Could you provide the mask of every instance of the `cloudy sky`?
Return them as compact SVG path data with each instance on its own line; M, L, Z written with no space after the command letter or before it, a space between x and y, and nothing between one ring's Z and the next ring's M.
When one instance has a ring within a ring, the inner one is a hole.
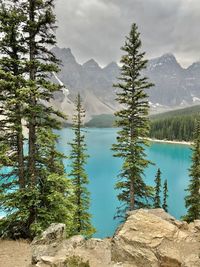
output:
M58 22L57 38L59 47L70 47L78 62L82 63L91 58L95 59L103 66L112 61L119 61L121 53L120 48L123 44L125 35L129 32L131 23L135 22L138 24L143 44L143 50L147 52L147 57L151 58L159 56L165 53L174 53L181 65L186 67L193 62L200 60L200 0L56 0L56 11Z

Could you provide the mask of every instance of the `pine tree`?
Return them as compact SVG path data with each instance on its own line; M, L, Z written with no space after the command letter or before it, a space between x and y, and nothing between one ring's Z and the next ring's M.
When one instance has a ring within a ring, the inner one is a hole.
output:
M183 217L185 221L191 222L194 220L199 220L200 218L200 121L199 119L196 123L194 135L194 143L192 149L192 164L190 169L189 170L191 179L189 185L187 189L188 194L185 198L186 209L187 208L188 209L187 214Z
M73 227L73 234L81 234L85 236L91 236L95 231L91 223L91 216L89 212L90 202L90 195L87 188L88 183L89 183L87 175L85 171L85 166L88 156L86 153L86 148L85 137L82 129L83 125L83 120L85 116L85 112L82 106L80 95L79 93L76 100L76 113L73 118L73 130L75 136L72 143L70 143L72 149L71 150L70 158L72 162L71 165L71 169L70 176L72 177L72 181L74 186L75 194L74 200L75 206L75 213Z
M168 197L168 187L167 180L164 181L163 194L163 203L162 207L167 213L168 211L167 199Z
M161 188L161 173L160 169L158 169L155 180L155 185L156 183L155 189L154 204L154 208L161 208L161 202L160 198Z
M5 232L6 233L11 224L14 228L18 223L12 215L12 211L17 209L18 204L17 199L20 194L24 194L26 180L25 177L25 160L23 147L24 145L24 139L22 130L23 104L23 94L26 83L23 77L24 71L23 57L26 50L23 46L23 36L21 33L20 29L24 20L23 13L17 1L0 1L0 27L1 31L0 46L0 51L1 55L0 62L0 85L1 89L0 94L0 112L1 116L0 129L0 139L1 143L0 148L1 183L0 200L0 208L6 211L8 216L0 221L0 235ZM7 219L12 217L11 221ZM1 229L1 225L5 226Z
M0 206L8 214L0 222L0 236L5 236L13 238L32 238L53 222L61 222L66 223L69 234L74 210L72 199L73 194L71 182L65 177L64 168L62 162L63 155L56 151L57 136L53 133L53 129L60 129L61 124L56 118L64 116L47 104L53 97L54 92L60 90L60 86L51 82L51 73L59 71L58 61L48 48L55 43L54 26L56 17L53 12L54 0L42 0L38 1L32 0L8 1L2 6L0 20L2 33L0 41L3 54L1 58L0 83L3 89L0 95L1 105L0 109L4 117L1 123L0 134L1 132L0 159L2 185L0 192ZM22 128L22 121L25 121L28 129L28 154L24 156ZM18 160L15 166L16 156ZM9 170L9 179L7 174Z
M145 139L148 135L149 127L149 122L147 117L149 108L149 102L148 104L146 89L150 88L152 84L148 82L147 78L143 76L142 71L146 68L147 62L144 58L145 53L140 52L141 44L140 36L137 25L133 24L129 35L126 39L125 45L121 49L126 53L122 57L121 62L122 64L120 81L122 81L114 86L118 88L117 95L117 101L124 108L115 114L118 119L116 123L120 130L117 137L117 144L112 145L115 152L115 157L123 158L124 161L120 175L120 179L116 185L116 189L121 191L118 195L118 199L124 204L118 209L117 216L124 215L126 211L144 207L147 205L147 200L151 193L149 188L145 183L143 177L145 168L147 167L150 162L146 159L145 148L146 143Z
M35 207L36 213L36 218L35 222L31 225L31 229L34 235L40 232L46 228L47 220L49 225L50 224L55 222L60 223L65 223L68 237L71 235L73 218L74 214L74 210L73 198L74 200L73 186L71 180L66 177L64 167L63 161L64 155L57 151L55 141L58 137L50 128L46 127L41 127L37 132L37 139L38 155L40 155L40 160L37 160L37 171L39 179L38 178L37 189L38 195L36 198L39 204Z
M60 89L60 85L53 83L49 80L51 73L58 72L59 69L57 60L48 47L56 44L56 40L54 32L56 18L53 11L54 5L54 0L43 0L39 1L31 0L26 1L22 1L23 10L27 20L25 25L23 31L28 49L28 58L26 62L27 72L29 76L27 91L28 99L28 105L26 110L29 133L28 148L29 146L28 161L28 167L30 184L34 187L37 182L37 172L36 168L37 164L37 152L36 148L37 138L37 130L41 127L49 124L52 129L57 124L56 119L53 120L51 115L55 114L59 116L61 115L51 108L47 108L43 103L48 101L53 97L53 93Z
M61 113L55 110L50 106L44 105L53 98L54 93L61 89L60 85L54 83L49 79L52 73L59 71L58 61L48 47L56 44L55 34L54 34L56 18L54 14L54 0L45 0L37 1L33 0L23 1L23 8L27 19L27 23L23 29L26 39L26 44L28 48L28 58L26 62L27 72L29 76L27 89L28 103L26 110L26 119L29 132L28 147L28 182L31 190L35 188L39 191L39 198L41 195L41 185L45 184L51 174L55 175L56 174L48 171L48 162L44 161L43 150L39 148L41 147L40 139L43 139L44 143L43 145L44 149L48 147L49 143L54 147L56 141L56 137L52 131L60 128L60 124L57 118L63 116ZM28 229L37 223L40 210L36 209L39 207L34 204L29 207ZM50 132L49 138L45 140L45 132ZM61 180L65 172L63 168L63 174L60 173ZM51 154L51 150L47 149L46 152ZM51 212L55 212L55 205ZM45 158L49 158L48 154L46 154ZM42 128L46 131L41 131ZM68 190L66 187L64 191ZM57 160L55 157L53 160Z
M1 105L0 110L2 118L0 123L1 139L1 143L4 148L6 145L9 152L6 153L10 168L12 166L12 171L6 174L8 178L14 175L18 180L20 189L25 187L24 160L24 154L23 149L24 139L22 129L22 119L23 109L22 102L23 88L25 84L25 81L22 75L24 73L23 56L26 50L22 45L23 37L20 31L20 28L23 22L23 13L15 1L7 1L7 4L0 2L0 29L2 33L0 41L0 51L1 55L0 62L1 75L0 83L1 87L0 98Z

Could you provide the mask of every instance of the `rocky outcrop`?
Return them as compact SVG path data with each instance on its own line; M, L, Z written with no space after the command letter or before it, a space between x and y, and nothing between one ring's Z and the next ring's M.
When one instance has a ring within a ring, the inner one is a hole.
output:
M200 260L199 256L200 250L200 232L197 226L200 222L196 222L190 225L185 222L181 222L176 220L162 210L139 210L130 213L128 218L124 225L118 232L113 239L112 254L112 261L120 261L128 264L132 263L139 267L160 267L158 266L167 267L177 267L181 266L194 267L200 266Z
M77 266L84 267L115 267L119 266L124 267L200 267L200 221L195 221L189 224L177 220L165 212L161 209L147 210L141 209L129 213L127 220L117 231L113 238L107 239L92 239L86 240L81 236L76 236L69 239L65 239L64 232L64 226L61 224L52 226L44 232L41 238L36 240L32 243L33 255L32 259L34 266L43 267L51 266L54 267L73 267Z

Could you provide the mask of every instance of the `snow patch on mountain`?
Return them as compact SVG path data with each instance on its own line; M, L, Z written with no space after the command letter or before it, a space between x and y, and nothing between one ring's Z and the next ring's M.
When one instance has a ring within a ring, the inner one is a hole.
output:
M192 98L194 103L196 102L200 102L200 98L196 97L194 97Z

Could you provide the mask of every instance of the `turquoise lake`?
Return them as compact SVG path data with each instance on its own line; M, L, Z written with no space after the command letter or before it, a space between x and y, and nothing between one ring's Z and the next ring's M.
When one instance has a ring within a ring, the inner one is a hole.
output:
M91 194L91 207L90 212L92 215L92 221L97 231L94 237L99 237L101 238L113 235L120 222L113 219L116 209L119 205L117 198L117 192L113 189L122 164L122 160L112 156L111 146L115 141L117 129L106 128L106 129L91 128L89 129L84 129L88 148L89 157L86 168L90 182L88 188ZM159 143L151 143L151 146L146 149L147 158L156 164L154 165L150 165L146 170L144 178L147 184L154 186L154 181L158 166L162 172L162 180L168 179L169 196L168 203L169 209L169 213L178 219L187 212L184 205L185 190L189 182L188 169L191 163L191 152L190 147L186 145ZM60 136L58 147L59 150L68 155L70 148L68 144L73 138L73 133L71 129L66 128L59 132ZM69 172L69 160L65 160L66 171ZM0 216L5 214L0 212Z
M122 161L112 156L111 146L115 141L117 129L112 129L108 128L104 129L91 128L89 129L85 129L86 140L88 147L88 153L90 157L86 167L90 182L88 188L91 194L91 209L90 211L93 217L92 220L93 224L97 230L95 237L104 237L111 236L114 232L119 224L119 222L113 219L116 209L119 204L117 198L117 193L114 189L116 178L119 173ZM168 203L169 209L169 213L178 219L185 214L186 210L184 206L184 202L185 190L189 182L188 169L191 163L191 151L189 146L176 144L156 143L151 143L151 145L146 151L148 159L156 164L149 166L145 173L145 181L150 185L154 185L154 181L156 172L159 166L162 172L162 179L168 179L169 195ZM67 155L69 151L69 146L66 144L71 141L73 134L70 129L66 128L60 132L60 140L58 146L59 150L63 152ZM65 163L67 171L69 168L69 163L67 159Z

